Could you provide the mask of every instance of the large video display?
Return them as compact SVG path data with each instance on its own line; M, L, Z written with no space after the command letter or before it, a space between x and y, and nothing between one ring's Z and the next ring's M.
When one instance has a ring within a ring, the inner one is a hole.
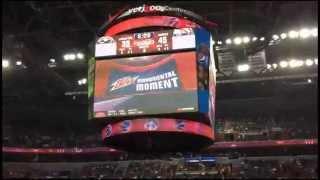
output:
M198 111L197 82L197 72L196 53L192 51L190 52L184 52L156 55L133 57L119 58L96 61L95 68L94 111L94 118L105 117L131 116L140 115L148 115L169 113L192 112Z

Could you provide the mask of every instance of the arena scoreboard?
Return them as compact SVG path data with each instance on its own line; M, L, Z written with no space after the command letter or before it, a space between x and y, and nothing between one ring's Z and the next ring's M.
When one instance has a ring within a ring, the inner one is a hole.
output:
M103 36L98 39L96 43L95 52L95 57L105 57L114 56L143 54L150 53L165 52L173 50L190 49L195 48L195 37L194 32L192 28L183 28L179 29L161 31L149 32L135 33L119 35L113 37L107 36Z
M94 103L93 109L95 118L128 116L139 115L152 115L168 113L193 112L198 111L197 90L197 77L196 75L197 67L195 47L196 47L195 34L192 28L182 28L169 30L138 33L124 34L113 37L104 36L98 39L96 43L96 57L99 57L95 65L95 80ZM179 50L191 50L189 52Z

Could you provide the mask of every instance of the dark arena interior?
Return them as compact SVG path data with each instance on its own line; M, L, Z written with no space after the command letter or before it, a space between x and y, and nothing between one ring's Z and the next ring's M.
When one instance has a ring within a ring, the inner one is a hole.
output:
M146 178L169 179L261 179L318 179L318 1L46 1L2 1L2 178L43 179L59 178L70 179L90 178L97 179L135 179Z

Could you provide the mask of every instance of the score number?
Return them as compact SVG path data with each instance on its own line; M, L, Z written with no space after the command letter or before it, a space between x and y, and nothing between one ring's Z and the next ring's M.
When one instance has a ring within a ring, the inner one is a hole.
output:
M127 40L122 40L121 42L121 46L120 53L122 54L126 53L124 52L127 48L127 50L126 54L132 54L132 49L130 40L129 39Z

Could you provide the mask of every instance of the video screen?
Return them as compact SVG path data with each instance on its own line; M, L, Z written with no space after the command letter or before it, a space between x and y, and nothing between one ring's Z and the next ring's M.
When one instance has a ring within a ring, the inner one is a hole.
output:
M94 103L94 118L105 117L131 116L140 115L148 115L174 113L189 112L194 112L198 111L197 82L197 73L196 52L182 52L176 53L134 57L120 58L96 61L95 76Z

